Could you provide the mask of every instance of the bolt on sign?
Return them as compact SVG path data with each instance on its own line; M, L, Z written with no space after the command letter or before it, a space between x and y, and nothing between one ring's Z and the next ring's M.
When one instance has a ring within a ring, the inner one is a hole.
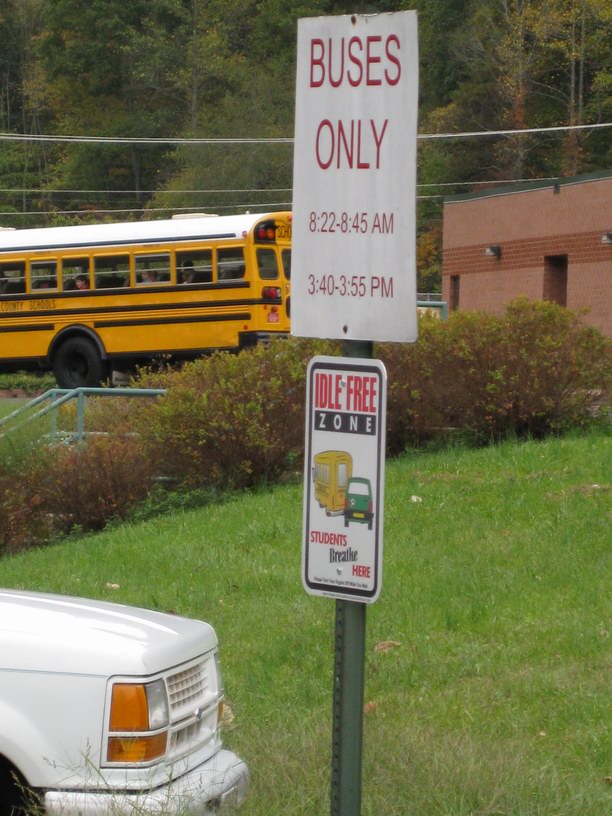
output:
M405 342L416 341L416 156L418 81L417 19L414 10L391 13L302 19L298 22L292 257L292 333L299 336Z
M371 603L377 599L381 591L383 535L385 427L386 411L386 370L379 360L357 361L353 358L318 356L309 361L307 380L304 515L302 578L306 591L311 594Z

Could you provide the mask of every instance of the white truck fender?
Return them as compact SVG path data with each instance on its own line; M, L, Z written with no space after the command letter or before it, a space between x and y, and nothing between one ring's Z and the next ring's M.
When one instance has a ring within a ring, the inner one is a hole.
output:
M0 699L0 754L12 763L20 772L31 787L44 787L45 775L44 770L48 763L50 772L52 760L46 758L53 757L54 747L48 741L44 733L29 719L25 713L8 705Z

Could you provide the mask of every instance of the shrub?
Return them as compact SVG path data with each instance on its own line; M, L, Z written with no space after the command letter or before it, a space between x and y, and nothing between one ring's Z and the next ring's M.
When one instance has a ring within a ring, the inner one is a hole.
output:
M46 458L41 450L36 457L11 463L8 467L3 464L0 476L0 554L16 551L20 549L46 543L53 537L54 531L53 519L46 511L43 506L45 502L45 490L41 488L43 475L45 471Z
M43 373L34 373L19 371L10 373L0 373L0 390L4 391L17 392L29 396L44 392L57 386L53 374Z
M330 344L276 340L238 355L221 353L199 360L177 372L140 378L139 385L162 385L168 389L166 397L147 409L136 423L142 442L161 473L189 486L215 486L222 489L239 488L277 479L286 469L300 466L303 447L305 387L305 371L308 360L316 353L330 353Z
M387 441L389 454L433 440L445 440L452 431L477 444L510 435L540 436L593 422L597 404L608 398L610 381L609 343L598 331L584 325L577 315L552 303L533 303L524 299L513 303L502 316L473 312L456 312L445 322L426 317L420 323L420 338L416 344L382 344L376 351L389 370ZM313 354L341 352L338 344L285 340L238 355L216 354L168 375L151 374L138 384L167 386L169 394L144 412L138 430L159 471L187 486L242 487L277 478L288 469L302 466L306 366Z
M388 447L392 453L447 434L451 429L458 430L475 442L492 441L510 434L540 436L586 425L594 421L598 411L604 415L609 399L611 377L610 344L598 331L583 324L577 315L552 303L531 302L523 298L511 304L502 316L473 312L455 312L444 324L431 318L421 321L419 342L409 346L382 346L379 354L386 364L389 376L388 407Z
M152 487L154 473L139 441L134 438L121 438L103 436L91 438L84 444L61 447L56 450L42 486L45 509L56 518L58 527L65 530L77 526L85 530L101 529L110 519L124 518L131 506L145 498Z
M102 529L111 519L125 518L132 506L144 500L153 485L150 462L144 457L142 447L136 439L119 439L111 437L95 437L82 444L43 449L17 472L4 472L0 477L0 552L14 552L24 547L44 544L76 527L85 531Z
M0 458L0 551L46 541L77 526L86 530L99 529L111 518L124 518L135 504L158 502L163 483L181 492L185 502L277 479L286 473L300 471L303 457L306 366L314 354L341 354L339 343L286 339L239 354L218 353L173 371L143 372L136 385L167 388L166 397L149 401L110 400L92 405L96 428L113 429L112 437L91 437L77 446L42 448L35 458L19 456ZM419 341L411 345L383 344L377 350L388 371L387 447L391 454L434 440L446 440L451 431L479 444L509 435L537 437L608 418L611 379L610 344L599 332L584 325L578 316L551 303L515 302L500 316L470 312L456 312L445 322L426 317L421 321Z

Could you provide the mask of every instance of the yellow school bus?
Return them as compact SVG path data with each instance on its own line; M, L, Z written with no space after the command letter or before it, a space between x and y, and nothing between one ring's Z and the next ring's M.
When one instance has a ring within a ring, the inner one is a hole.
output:
M315 454L313 461L312 475L315 489L315 499L328 515L338 515L344 512L346 489L348 482L352 475L353 460L351 454L345 451L329 450Z
M31 229L0 229L0 370L40 368L53 371L61 388L98 385L114 372L163 356L178 359L190 358L215 350L239 350L290 330L291 213L285 212L224 216L192 216L152 221Z

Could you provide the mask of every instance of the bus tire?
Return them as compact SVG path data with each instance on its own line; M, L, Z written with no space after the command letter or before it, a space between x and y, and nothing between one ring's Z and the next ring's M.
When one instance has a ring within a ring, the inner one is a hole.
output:
M73 337L66 340L56 351L53 362L53 371L60 388L72 389L80 387L98 387L107 374L107 367L94 343L89 339L82 337Z

